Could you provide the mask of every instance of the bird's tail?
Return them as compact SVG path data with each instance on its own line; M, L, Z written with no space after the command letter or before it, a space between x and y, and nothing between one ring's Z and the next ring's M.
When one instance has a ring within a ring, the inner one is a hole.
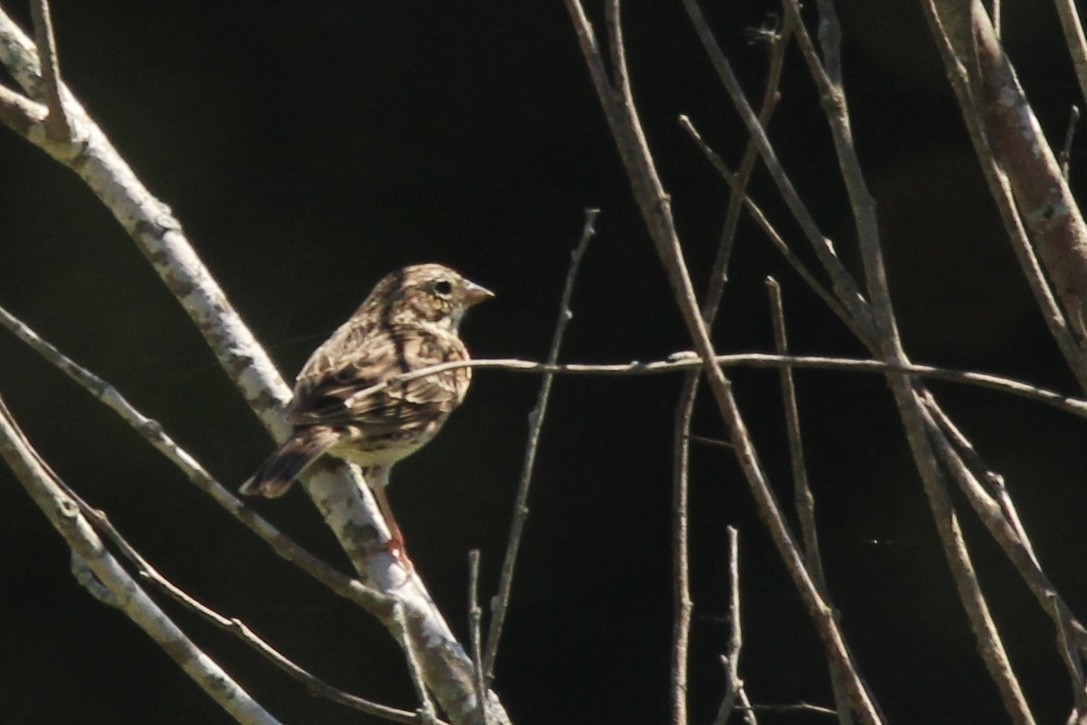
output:
M301 476L308 467L337 442L338 436L333 430L321 427L300 429L271 455L254 475L240 487L239 492L244 495L256 495L272 498L281 496L287 492L294 480Z

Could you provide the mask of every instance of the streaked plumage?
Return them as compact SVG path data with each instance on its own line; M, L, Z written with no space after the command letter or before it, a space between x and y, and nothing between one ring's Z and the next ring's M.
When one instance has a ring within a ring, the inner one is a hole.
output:
M469 359L468 352L458 335L459 325L467 308L494 295L450 269L433 263L404 268L382 279L351 318L312 354L297 378L292 401L286 417L295 427L293 434L241 488L241 494L279 497L322 455L329 455L360 464L393 534L393 546L402 549L402 540L384 494L389 467L427 443L440 429L452 411L463 401L471 380L471 368L461 368L398 383L373 393L363 392L396 376L443 362Z

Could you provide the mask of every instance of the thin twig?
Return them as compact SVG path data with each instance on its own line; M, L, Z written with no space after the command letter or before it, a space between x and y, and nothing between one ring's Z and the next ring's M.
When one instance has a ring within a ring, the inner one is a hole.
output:
M1006 709L1015 722L1032 723L1033 718L1009 659L979 582L948 491L949 483L936 461L935 445L939 445L942 435L926 423L923 404L913 379L901 374L888 374L888 379L924 489L956 588L974 634L978 651L1000 693ZM798 0L786 0L786 9L798 22L797 40L810 74L818 89L854 217L865 280L878 336L873 351L881 359L899 364L909 363L898 332L887 277L873 198L869 192L853 139L846 98L839 78L832 77L828 70L839 62L840 45L837 34L820 33L825 61L821 61L807 30L803 27ZM830 0L820 0L820 24L838 24Z
M1001 484L985 474L987 470L982 463L977 466L984 470L979 474L965 462L963 452L953 447L949 436L933 436L936 450L947 469L984 525L1003 550L1035 597L1043 611L1052 618L1057 629L1068 632L1083 657L1087 657L1087 629L1077 619L1039 565L1014 509L1002 501L1006 495L998 488L995 495L987 491L980 480L988 480L991 486ZM951 423L933 398L928 397L925 413L932 418L934 430Z
M1087 402L1021 381L992 374L915 364L899 365L872 360L815 356L794 356L759 353L718 355L714 360L723 367L778 368L837 370L878 374L900 372L924 378L971 385L1011 394L1044 404L1077 416L1087 418ZM210 475L200 467L190 455L164 434L159 423L141 414L111 385L71 360L6 310L0 306L0 323L33 349L119 415L203 488ZM359 393L360 397L375 394L392 385L458 368L495 369L518 373L553 375L649 375L679 372L699 367L702 363L690 351L672 355L669 359L649 362L634 361L614 364L544 363L518 359L479 359L438 364L396 377L389 382L373 386ZM220 486L225 495L239 507L240 502ZM263 521L259 516L246 509L254 520ZM218 500L220 495L210 488L209 492Z
M1078 106L1073 105L1070 110L1068 126L1066 132L1064 143L1058 158L1062 176L1066 182L1069 181L1071 149L1073 141L1080 117L1080 111Z
M1087 417L1087 400L1074 398L1020 381L996 375L910 363L900 364L875 360L813 356L786 356L764 353L741 353L715 356L712 360L721 367L780 368L838 370L879 374L897 373L970 385L1004 392L1045 404L1080 417ZM554 364L515 359L478 359L437 364L395 377L386 382L372 386L355 394L358 399L378 393L391 385L463 367L478 369L496 369L514 373L628 376L664 374L693 369L703 364L691 351L672 354L669 359L649 362L635 361L611 364Z
M1 398L0 401L0 453L21 483L74 553L84 561L100 584L109 590L116 605L156 643L214 701L239 722L273 725L278 722L213 660L193 643L130 576L109 552L81 512L77 503L66 495L59 481L30 444Z
M806 571L799 551L770 487L728 380L714 360L716 354L707 329L701 317L671 210L671 201L662 184L646 141L637 110L630 97L616 91L608 77L596 36L579 0L566 0L566 5L599 100L620 154L636 201L667 277L688 334L691 338L718 409L736 447L736 454L760 513L827 650L844 663L851 659L842 634ZM869 724L881 721L859 677L850 681L851 699ZM608 40L613 49L624 44L618 12L608 14ZM623 55L613 50L613 58Z
M1077 8L1074 0L1054 0L1064 34L1066 45L1071 55L1082 97L1087 101L1087 42Z
M1057 642L1058 648L1070 676L1074 703L1073 711L1067 721L1071 725L1082 725L1087 719L1087 677L1085 677L1082 659L1073 641L1074 634L1067 625L1067 621L1062 617L1061 610L1062 604L1055 596L1052 601L1055 619L1058 623L1057 630Z
M297 566L336 593L352 601L383 620L390 616L392 600L387 595L344 575L300 546L272 524L244 504L216 480L195 458L168 435L159 422L144 415L109 383L69 358L6 310L0 307L0 324L119 416L185 475L189 481L206 493L218 504L272 546L276 553Z
M47 135L51 140L60 142L72 140L73 131L62 100L59 61L48 0L33 0L31 4L35 41L41 63L41 71L44 84L44 100L49 110L44 124Z
M484 664L487 686L493 681L495 661L512 589L512 583L518 551L528 513L527 503L540 436L547 409L554 373L545 370L535 408L529 414L528 440L517 492L509 537L501 569L498 591L492 601ZM595 233L595 224L600 209L586 209L584 223L579 242L572 252L563 292L561 297L559 313L554 330L548 355L548 366L556 366L566 328L572 317L571 302L575 280L584 254Z
M806 556L814 579L826 593L826 587L818 541L814 510L814 499L808 480L801 433L795 383L791 368L783 367L780 372L780 384L784 405L794 491L794 503L803 536ZM771 305L771 319L777 353L782 356L788 354L788 345L781 288L773 277L767 277L766 282Z
M830 604L829 591L822 563L815 516L815 503L808 479L803 446L794 377L791 368L781 368L780 382L784 404L794 490L794 506L800 526L808 564L814 581ZM777 354L788 354L788 343L781 288L773 277L768 277L766 281L771 304L771 318ZM850 725L853 721L843 674L832 660L828 659L831 681L836 705L842 725Z
M471 654L473 664L475 692L477 699L481 702L485 701L487 689L485 683L481 640L482 636L481 631L482 610L479 603L478 594L478 589L480 570L480 550L472 549L469 553L469 575L468 606ZM490 721L485 706L478 709L482 717L482 725L489 725Z
M672 725L686 725L688 721L688 671L690 628L693 605L690 591L689 546L689 491L690 431L698 388L699 373L697 369L686 375L675 411L673 432L672 513L673 603L673 618L670 675L670 687L672 702Z
M240 619L225 616L207 606L169 580L138 552L113 525L104 512L91 506L65 485L63 491L78 504L82 513L92 525L109 539L123 556L134 564L140 577L152 583L173 599L215 626L231 634L259 653L308 689L311 693L333 702L395 722L417 723L417 714L379 704L336 688L315 676L288 658L255 633Z
M771 177L831 281L836 299L849 314L850 323L861 340L868 342L875 339L875 332L866 300L853 278L837 256L830 241L821 233L814 218L807 208L778 158L728 61L709 28L696 0L683 0L688 15L718 76L733 102Z
M399 636L404 653L409 675L420 704L416 714L418 720L426 725L437 725L438 720L435 707L429 693L424 679L423 668L416 650L415 641L409 630L404 609L400 602L394 602L392 618L395 623L395 630Z
M693 604L690 594L689 569L689 517L688 513L690 442L696 439L689 433L699 389L700 371L695 369L687 373L675 410L673 456L673 605L674 612L671 676L674 725L682 725L687 722L688 658L691 616ZM727 281L729 263L742 211L747 206L756 216L762 214L745 193L758 158L757 147L749 140L736 175L725 174L732 191L701 312L705 326L711 327L716 319ZM775 33L771 40L772 48L758 121L764 128L768 123L780 97L779 87L791 30L788 26L781 34ZM680 116L679 121L697 140L702 141L686 116ZM774 235L774 230L770 229L767 234ZM768 223L763 216L761 223Z
M739 566L739 535L736 527L728 526L727 531L728 540L729 622L730 631L726 654L721 658L726 672L725 690L713 725L725 725L736 706L744 688L742 680L739 675L739 664L743 641L741 613L741 594ZM754 712L744 709L745 719L753 725L755 719Z
M832 709L803 702L792 704L783 704L775 705L771 704L763 705L752 705L747 707L747 710L776 713L785 713L808 712L830 716L839 716L838 712Z
M858 338L864 339L865 330L858 326L833 294L829 292L794 251L787 244L757 204L743 192L743 188L739 185L738 174L734 175L713 148L708 145L688 117L681 115L679 119L680 124L703 153L703 154L736 195L741 195L744 204L756 225L762 230L776 250L781 254L797 274L823 302L829 310L851 329Z
M922 394L927 409L952 443L956 446L958 455L968 466L976 480L989 484L991 491L979 491L980 495L989 496L988 501L1000 507L1005 519L1036 568L1040 568L1040 564L1013 502L1008 494L1001 475L989 467L983 460L972 443L946 413L935 398L928 390Z

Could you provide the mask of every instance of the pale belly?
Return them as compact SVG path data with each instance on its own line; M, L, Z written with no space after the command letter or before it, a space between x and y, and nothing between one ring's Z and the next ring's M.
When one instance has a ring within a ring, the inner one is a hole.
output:
M442 426L438 425L428 426L427 430L407 438L370 441L359 438L342 438L340 442L327 451L328 454L363 467L380 466L387 467L411 455L434 437Z

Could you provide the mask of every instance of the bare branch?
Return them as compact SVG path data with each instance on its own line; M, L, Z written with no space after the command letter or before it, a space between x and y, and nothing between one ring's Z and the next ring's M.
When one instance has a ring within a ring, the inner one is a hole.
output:
M850 658L840 631L810 578L768 483L726 377L714 360L716 354L699 311L671 211L671 202L660 181L633 103L623 99L609 83L594 33L579 0L565 0L582 52L628 175L632 190L669 281L678 307L691 338L723 420L729 428L736 453L760 512L829 653L844 663ZM868 723L881 721L862 685L855 679L850 684L851 700ZM622 37L616 28L610 28L609 37L612 46L622 45ZM613 49L613 58L622 56Z
M81 513L114 544L122 555L136 566L138 575L156 586L170 597L215 626L239 639L303 685L313 694L345 706L395 722L412 723L417 722L416 714L382 705L331 686L289 659L256 634L240 619L227 617L205 605L166 578L131 545L111 523L105 513L90 506L65 485L64 493L72 498L79 506Z
M873 360L811 356L786 356L762 353L742 353L716 356L712 361L721 367L780 368L841 370L882 374L895 373L964 384L1000 391L1045 404L1080 417L1087 417L1087 400L1074 398L1020 381L990 374L909 363L901 364ZM667 360L646 362L638 361L610 364L554 364L515 359L480 359L442 363L398 376L387 382L365 389L356 395L363 397L377 393L391 385L461 367L471 367L475 369L496 369L514 373L630 376L665 374L697 368L703 364L692 351L672 354Z
M675 411L673 432L672 515L673 599L673 617L670 680L673 725L685 725L688 721L688 670L690 629L693 604L690 592L689 529L689 475L691 428L700 372L696 369L686 375Z
M1068 126L1066 132L1064 143L1058 158L1061 170L1062 177L1067 181L1069 179L1071 148L1080 117L1080 111L1078 106L1073 105L1070 110Z
M675 412L673 451L673 604L674 613L671 677L674 725L687 723L688 656L691 616L693 605L690 595L689 570L689 484L690 430L700 382L700 372L694 368L685 378ZM726 174L732 193L730 197L716 255L701 310L702 317L707 327L712 327L720 306L728 276L728 268L741 213L746 205L762 224L769 224L745 193L758 156L754 142L748 141L737 175ZM771 57L759 115L759 124L766 127L780 96L779 88L791 27L773 36ZM680 122L700 143L701 139L685 116L680 116ZM767 234L774 235L774 230L770 229Z
M1065 37L1065 41L1071 55L1082 97L1087 101L1087 41L1074 0L1054 0ZM999 21L995 21L996 26L999 30Z
M780 374L794 487L794 506L800 526L808 564L814 581L830 604L830 598L818 541L814 497L809 485L804 454L794 377L790 368L782 368ZM766 281L771 301L771 316L776 349L779 354L787 354L788 345L781 288L775 279L768 277ZM845 684L846 673L841 672L833 660L828 659L832 686L840 722L844 725L850 725L853 721Z
M43 106L20 95L4 86L0 86L0 121L21 136L29 136L42 126L49 111Z
M196 325L221 365L264 425L281 441L290 429L280 412L292 394L268 356L232 306L208 269L203 265L170 209L153 197L62 83L58 88L78 143L55 143L33 129L24 137L76 172L125 229ZM404 607L408 630L421 660L423 675L453 722L466 722L476 701L472 694L471 664L418 577L409 577L385 549L381 537L384 527L369 488L354 479L345 465L309 475L303 485L358 572L387 592L394 590ZM13 21L0 9L0 60L24 89L40 89L44 83L35 47ZM497 722L509 721L496 696L486 702Z
M1050 332L1082 389L1087 391L1087 357L1069 326L1065 314L1055 297L1027 234L1021 214L1014 198L1007 173L994 157L977 104L969 75L955 49L969 49L973 42L961 37L953 44L949 29L940 16L934 0L923 0L922 7L944 64L977 156L1014 252ZM962 35L963 21L952 22L957 35ZM971 51L960 58L970 58ZM943 10L953 9L950 5Z
M194 644L154 602L104 547L103 543L80 511L78 504L64 492L63 487L29 443L4 403L0 398L0 453L38 506L75 554L80 557L98 580L111 593L114 603L181 667L184 672L221 707L239 722L273 725L278 721L268 713L213 660Z
M866 344L874 340L875 332L867 302L852 277L839 260L830 241L822 235L814 219L796 190L780 162L775 151L745 95L728 61L712 34L697 3L693 0L684 0L684 6L718 76L732 100L748 132L758 148L760 156L783 198L831 280L837 300L847 310L858 335Z
M73 361L0 306L0 323L20 339L115 413L170 461L195 485L210 496L219 505L271 545L276 553L297 566L336 593L354 602L384 622L391 616L392 598L344 575L300 546L269 522L243 503L217 481L193 456L174 441L165 431L159 422L144 415L109 383Z
M545 372L535 406L529 417L528 440L516 497L509 538L502 565L498 590L492 601L492 609L484 663L485 676L488 684L493 680L496 657L511 593L516 560L528 512L527 501L542 427L546 413L554 374ZM574 285L581 262L590 241L595 235L595 224L600 209L586 209L581 238L572 253L548 355L548 365L556 365L567 325L572 318L571 303Z
M437 721L437 716L434 704L428 692L424 680L423 667L416 649L415 640L408 627L404 607L398 602L394 604L392 618L395 624L394 631L398 638L404 651L408 672L420 704L417 714L418 720L426 725L435 725Z
M739 534L736 528L729 526L727 530L728 539L729 591L729 611L730 633L726 655L721 657L726 671L726 680L725 691L713 725L725 725L734 710L744 690L743 682L739 675L739 663L743 640L740 599L739 548ZM754 725L756 719L753 710L743 709L745 718L749 725Z
M833 709L802 702L793 704L767 705L752 705L747 708L753 711L769 712L774 713L788 713L807 712L830 716L837 716L840 714Z
M941 0L932 5L932 12L938 19L955 56L965 59L971 94L970 104L962 108L976 114L988 144L999 164L1006 170L1016 202L1023 211L1023 219L1073 329L1082 337L1087 333L1087 226L1049 145L1017 79L1014 69L995 35L991 21L978 0L967 3L945 3Z
M1008 712L1015 722L1032 723L1033 719L981 589L947 489L949 483L937 464L933 437L943 439L938 430L931 438L919 392L911 378L901 374L888 374L888 379L925 492L958 593L971 624L978 651L1001 695ZM880 241L874 201L867 187L853 140L845 95L840 83L825 67L836 67L840 50L835 40L837 33L821 32L825 65L820 60L801 18L798 0L786 0L786 8L797 24L797 39L812 78L819 90L853 213L877 337L872 349L881 359L901 364L909 364L897 329ZM838 24L830 0L821 0L820 24Z
M480 550L472 549L469 553L469 580L468 603L471 655L473 664L475 693L480 702L486 701L486 689L481 640L481 630L482 610L479 604L478 589L480 570ZM479 708L482 719L481 725L489 725L486 708Z
M49 111L44 123L46 133L52 141L70 141L74 135L62 101L59 62L49 4L47 0L32 0L31 7L35 36L35 42L41 63L42 79L44 83L44 99Z

